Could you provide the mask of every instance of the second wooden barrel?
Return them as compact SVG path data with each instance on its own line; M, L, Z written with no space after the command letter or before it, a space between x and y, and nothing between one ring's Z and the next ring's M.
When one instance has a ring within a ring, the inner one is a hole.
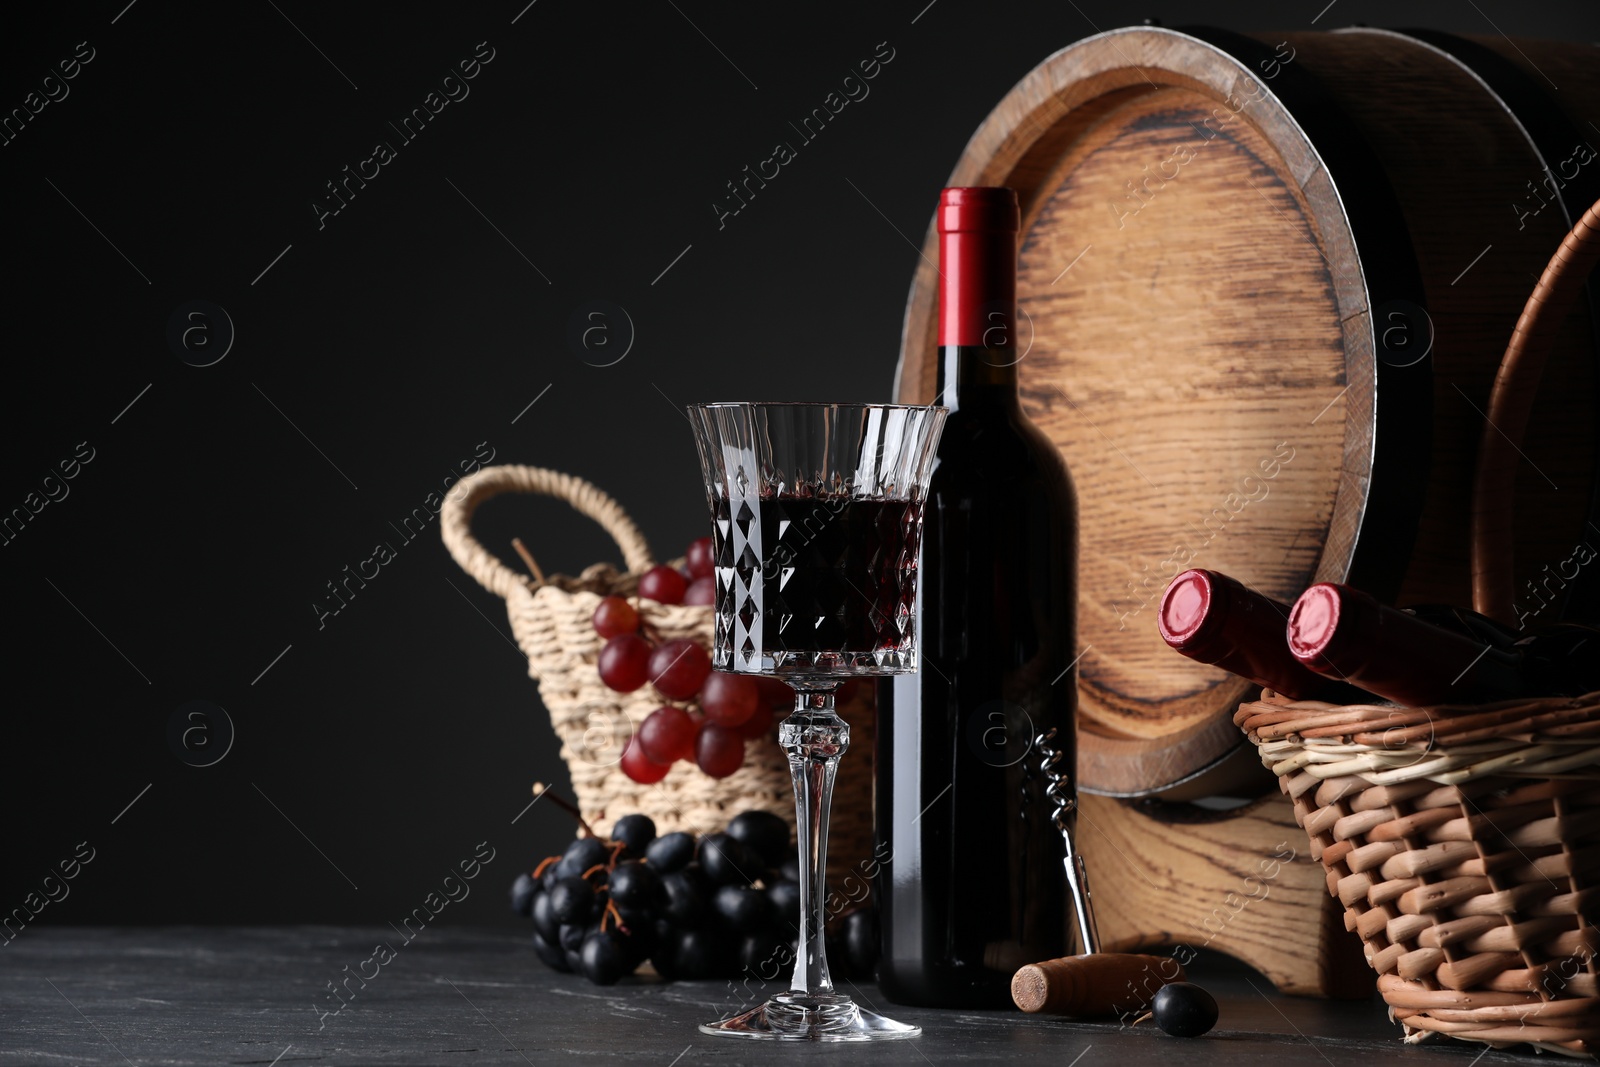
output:
M1589 46L1363 30L1249 37L1220 31L1136 28L1096 35L1052 55L1018 84L973 136L947 184L1014 186L1024 207L1019 276L1022 393L1028 414L1059 444L1077 483L1081 509L1080 640L1081 787L1121 796L1160 792L1204 773L1242 743L1229 717L1249 686L1170 652L1158 638L1153 615L1168 578L1191 565L1223 570L1286 602L1315 580L1349 580L1398 603L1469 603L1468 512L1473 460L1496 367L1528 292L1571 222L1600 190L1599 134L1581 116L1600 113L1600 58ZM1591 321L1574 317L1547 369L1517 489L1519 614L1533 624L1560 617L1577 545L1595 545L1596 349ZM935 399L935 237L931 229L907 308L897 392L905 402Z

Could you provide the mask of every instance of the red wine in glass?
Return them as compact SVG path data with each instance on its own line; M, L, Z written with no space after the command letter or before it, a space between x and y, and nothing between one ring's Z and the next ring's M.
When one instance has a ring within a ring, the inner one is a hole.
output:
M755 643L771 651L789 669L809 669L843 655L845 670L858 654L909 652L913 640L905 623L915 605L916 564L921 521L921 502L775 494L749 502L717 502L713 550L719 581L743 590L746 627ZM763 559L751 551L734 552L734 512L739 523L759 525L758 537L746 541L770 547Z

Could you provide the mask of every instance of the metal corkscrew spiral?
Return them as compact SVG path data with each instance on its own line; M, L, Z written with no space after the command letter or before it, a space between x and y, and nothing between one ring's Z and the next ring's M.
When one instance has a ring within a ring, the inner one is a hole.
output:
M1094 917L1084 858L1075 846L1075 831L1077 800L1072 780L1072 769L1063 765L1067 754L1055 745L1057 729L1053 727L1035 738L1034 744L1042 755L1040 769L1047 783L1045 794L1054 807L1050 818L1062 835L1065 846L1064 867L1073 900L1082 946L1086 954L1098 952L1098 933Z

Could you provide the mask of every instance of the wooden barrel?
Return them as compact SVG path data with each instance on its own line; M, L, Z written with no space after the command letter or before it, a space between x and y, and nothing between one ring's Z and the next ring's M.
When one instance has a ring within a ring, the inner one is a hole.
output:
M1527 294L1575 215L1566 202L1600 183L1599 135L1581 116L1600 115L1600 57L1588 46L1362 30L1249 37L1221 31L1133 28L1096 35L1055 53L1021 81L973 136L947 184L1014 186L1024 209L1019 271L1024 406L1069 462L1080 496L1080 782L1087 790L1125 796L1164 791L1214 768L1242 743L1229 718L1248 685L1174 654L1159 641L1153 616L1168 578L1191 565L1222 570L1285 602L1315 580L1351 581L1391 601L1471 603L1467 513L1474 456L1496 367ZM1519 613L1537 623L1560 617L1578 545L1600 546L1594 515L1597 381L1592 323L1573 320L1547 369L1517 488ZM897 389L901 401L929 402L935 394L936 237L931 227L907 308Z

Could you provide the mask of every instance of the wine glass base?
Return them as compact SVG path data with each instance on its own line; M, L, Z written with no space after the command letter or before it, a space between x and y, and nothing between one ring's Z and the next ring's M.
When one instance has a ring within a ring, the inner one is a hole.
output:
M790 992L775 996L759 1007L731 1018L698 1026L701 1032L716 1036L805 1041L860 1041L902 1039L920 1036L922 1028L900 1023L859 1007L847 996L836 994L814 996Z

